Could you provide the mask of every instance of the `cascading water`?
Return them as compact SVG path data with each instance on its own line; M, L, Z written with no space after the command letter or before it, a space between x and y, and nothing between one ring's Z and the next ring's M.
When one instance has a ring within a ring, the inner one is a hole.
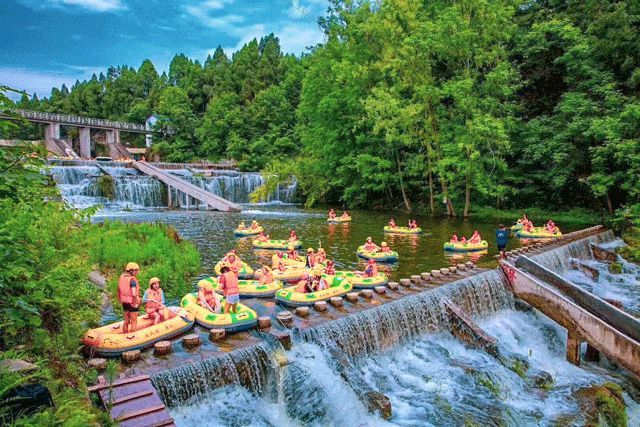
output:
M571 268L571 258L584 259L592 258L590 243L599 244L612 242L615 238L613 232L609 230L589 237L565 244L557 248L549 250L533 256L533 259L545 267L559 273L563 273Z

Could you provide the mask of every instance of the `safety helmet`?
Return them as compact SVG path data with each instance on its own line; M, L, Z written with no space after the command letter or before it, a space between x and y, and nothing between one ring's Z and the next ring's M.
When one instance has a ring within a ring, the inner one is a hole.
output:
M198 287L208 291L212 291L213 289L213 285L207 280L202 280L198 282Z
M151 286L155 283L160 283L160 279L157 277L152 277L149 281L149 286Z
M386 247L387 245L387 243L385 242L381 242L381 246Z
M293 251L295 249L293 245L289 245L288 248L289 251Z
M138 264L134 262L130 262L126 264L125 270L128 271L135 270L139 270L140 268Z
M314 249L312 248L308 248L307 251L307 253L310 253L314 251Z

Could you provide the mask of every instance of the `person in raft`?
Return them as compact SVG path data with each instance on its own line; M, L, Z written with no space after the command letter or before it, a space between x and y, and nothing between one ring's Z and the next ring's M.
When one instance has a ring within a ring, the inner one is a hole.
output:
M326 262L326 253L324 249L320 247L317 252L317 253L315 257L315 263L318 264L318 263L323 264Z
M149 287L145 292L141 301L145 302L145 310L149 318L153 319L153 325L157 324L164 319L164 318L160 310L165 304L164 293L160 286L160 278L154 277L149 280Z
M470 243L473 244L477 244L481 243L482 239L480 234L476 229L470 239Z
M388 226L392 228L396 228L397 226L393 218L391 218L388 224Z
M273 283L274 281L273 273L271 268L267 266L263 266L262 269L262 274L259 280L259 284L265 285Z
M302 276L302 277L298 282L296 285L296 292L301 293L307 293L310 288L309 281L310 283L310 278L309 273L305 271Z
M207 282L200 282L198 286L199 287L197 295L198 304L201 306L214 313L219 313L221 309L220 303L214 291L211 283Z
M228 252L226 259L225 265L232 271L237 275L242 267L242 262L237 258L235 253L233 251L229 253Z
M455 243L459 243L459 242L457 234L454 233L451 239L450 238L450 243L457 244Z
M381 245L380 252L384 253L388 253L391 252L391 249L386 242L381 242Z
M292 260L296 260L298 259L298 255L297 251L294 246L290 245L289 245L287 249L287 258Z
M509 233L506 229L505 224L501 224L498 226L498 230L496 230L496 244L499 250L500 258L506 258L505 249L508 242Z
M328 218L331 219L335 219L337 216L334 209L333 208L331 209L330 210L328 214Z
M259 223L255 220L253 220L251 225L251 229L256 229L260 227Z
M558 231L558 227L555 224L550 218L545 226L546 231L553 234L557 232Z
M237 274L232 271L226 266L221 268L221 275L218 280L222 288L225 298L224 313L227 314L231 312L237 313L237 306L240 297L239 293L238 280Z
M527 221L523 223L523 228L526 232L530 233L534 231L534 227L532 222L528 220Z
M139 310L140 300L139 282L136 277L140 269L138 263L130 262L126 265L124 273L119 277L118 286L118 299L122 306L124 319L123 324L123 334L134 332L137 326L137 319Z
M342 215L341 216L342 219L346 219L351 217L350 216L347 211L344 211Z
M364 277L372 277L377 275L378 273L377 265L375 260L371 259L368 262L367 266L363 272Z
M380 248L379 246L378 246L373 242L371 237L367 237L366 242L363 246L363 249L368 252L376 252L381 249Z
M308 248L305 260L305 267L308 268L312 268L314 267L316 262L315 260L315 256L313 248Z
M315 269L314 272L314 277L312 285L312 288L316 291L320 291L324 290L328 288L328 284L326 280L322 277L322 269Z
M295 231L293 230L291 230L290 233L289 242L293 243L298 241L298 237Z
M257 240L261 242L266 242L270 240L270 236L269 235L264 233L264 231L263 231L258 235Z
M409 220L409 229L417 229L418 227L417 222L414 220Z
M237 229L240 230L246 230L246 226L244 221L240 221L242 222L238 225Z
M332 260L328 260L325 269L325 273L328 275L335 275L336 272L334 263Z

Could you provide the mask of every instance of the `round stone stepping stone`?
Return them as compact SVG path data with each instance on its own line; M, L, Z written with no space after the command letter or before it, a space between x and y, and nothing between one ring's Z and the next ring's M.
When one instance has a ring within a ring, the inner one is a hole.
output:
M154 354L159 356L161 355L165 355L171 352L172 348L171 347L171 342L169 341L160 341L154 344Z
M199 335L195 334L187 334L189 335L185 335L182 339L182 342L183 346L188 347L196 347L200 345L201 344L200 337Z
M292 346L291 336L288 330L283 331L277 330L273 330L269 332L269 333L277 339L282 345L285 350L290 350Z
M420 284L422 280L420 275L411 275L410 279L412 283L416 284Z
M444 275L448 275L450 273L448 268L441 268L440 271L441 274Z
M258 317L258 328L261 329L269 329L271 326L271 317L267 316L262 316Z
M314 306L315 310L319 312L323 312L327 310L327 302L325 301L316 301L314 304Z
M441 274L440 270L435 270L435 269L431 271L431 276L434 277L440 277L442 276L442 272Z
M350 292L346 294L346 297L347 301L352 302L357 302L359 298L359 294L356 292Z
M106 369L107 365L107 360L103 358L93 358L88 360L88 365L92 368L99 370L103 370Z
M465 271L467 269L466 265L461 263L462 264L457 264L457 266L458 270L463 271Z
M330 300L330 304L335 307L339 307L343 306L343 301L342 297L337 296L335 297L331 297Z
M295 310L295 314L300 317L306 318L309 314L309 307L305 306L300 306L302 307L297 307Z
M293 323L293 314L289 311L282 311L278 313L277 312L276 318L285 326L291 326Z
M396 282L389 282L388 281L387 286L390 290L397 290L399 286L400 285Z
M216 342L220 341L224 339L226 335L226 331L223 329L219 329L215 328L210 330L210 332L209 337L210 341Z
M476 266L475 265L473 262L469 261L465 264L468 268L472 269Z
M386 292L386 287L384 286L376 286L374 289L376 293L381 294L385 294Z
M453 266L451 267L448 268L448 269L450 273L456 273L457 271L457 267Z
M399 281L402 286L406 287L410 287L411 285L411 280L406 278L403 278Z
M361 291L361 295L365 298L370 299L373 297L373 290L369 289L366 289Z
M431 273L427 272L424 272L420 274L421 279L424 281L430 281L431 279Z
M124 362L131 363L137 361L141 358L141 354L140 350L129 350L131 351L126 351L122 353L121 357Z

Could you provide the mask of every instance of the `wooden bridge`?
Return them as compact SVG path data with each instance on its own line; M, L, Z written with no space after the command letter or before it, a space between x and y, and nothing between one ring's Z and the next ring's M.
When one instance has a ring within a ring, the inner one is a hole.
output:
M172 207L173 201L172 201L174 189L178 194L182 193L186 195L186 209L190 207L192 199L196 200L207 209L213 209L226 212L241 212L241 206L236 204L175 176L164 170L147 162L131 162L134 167L143 173L156 178L168 186L168 205Z

